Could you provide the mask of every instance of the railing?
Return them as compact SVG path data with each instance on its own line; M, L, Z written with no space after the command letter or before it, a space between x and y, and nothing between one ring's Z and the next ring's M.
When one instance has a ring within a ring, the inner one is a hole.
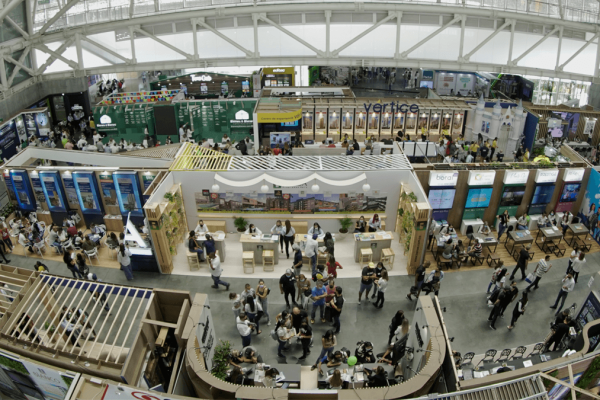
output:
M363 0L363 2L398 4L446 6L473 8L479 8L541 16L541 17L594 24L599 23L599 3L595 0L562 0L562 7L557 0L542 1L512 0L418 0L414 1L406 0ZM102 0L85 0L76 5L54 23L47 31L53 31L83 25L124 20L129 19L129 1L119 0L110 1ZM155 2L147 1L135 1L133 18L175 12L208 9L219 7L230 7L260 4L290 4L290 1L272 0L159 0L159 10L155 11ZM57 0L52 0L50 4L44 5L38 5L35 17L34 28L36 32L51 18L59 11ZM300 3L323 3L329 0L294 0ZM336 2L345 2L354 3L354 0L336 0Z

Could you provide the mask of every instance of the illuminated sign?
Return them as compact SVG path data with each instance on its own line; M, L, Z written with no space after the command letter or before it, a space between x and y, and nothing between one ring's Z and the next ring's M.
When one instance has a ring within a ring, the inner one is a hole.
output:
M271 71L274 73L281 73L285 72L285 69L280 68L276 68Z
M522 170L520 171L505 171L504 180L502 181L506 184L526 184L528 179L529 171L527 170Z
M584 174L585 170L582 168L573 169L571 168L566 168L564 176L563 181L568 182L578 182L582 181Z
M469 171L469 175L468 184L471 186L476 186L493 185L495 177L496 171Z
M248 120L249 118L249 113L243 110L239 110L235 115L236 120Z
M201 82L205 82L212 81L212 77L209 75L200 75L202 76L190 75L192 82L200 81Z
M100 123L103 124L109 124L113 121L111 119L108 115L104 115L100 117Z
M558 169L544 170L539 170L539 168L536 172L535 181L537 183L555 183L558 177L559 171Z
M363 105L367 114L372 110L372 112L377 113L386 112L387 107L390 106L388 110L389 112L396 113L400 112L405 114L410 111L412 113L419 113L419 107L416 103L411 105L398 103L392 101L391 103L377 103L373 104L369 103L368 106L365 102Z
M429 179L429 185L434 187L441 186L452 186L452 187L456 186L458 179L458 171L454 171L438 172L431 171Z

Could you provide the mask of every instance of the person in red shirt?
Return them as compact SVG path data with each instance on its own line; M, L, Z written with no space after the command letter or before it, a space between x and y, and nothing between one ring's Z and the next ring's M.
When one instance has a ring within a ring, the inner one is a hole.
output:
M337 278L337 274L336 270L339 269L343 269L343 267L335 260L334 256L330 255L329 260L326 264L327 268L327 272L329 276L334 276L332 277Z
M275 148L273 150L273 155L278 156L279 154L280 156L282 152L281 149L280 150L278 143Z
M331 148L335 148L336 146L333 142L331 143L326 147Z

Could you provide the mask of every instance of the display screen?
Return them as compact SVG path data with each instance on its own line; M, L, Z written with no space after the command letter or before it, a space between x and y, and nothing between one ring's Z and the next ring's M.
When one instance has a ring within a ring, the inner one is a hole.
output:
M420 87L425 88L429 88L433 89L433 81L421 81L420 83Z
M490 202L491 196L494 188L473 188L469 190L466 203L465 208L477 208L488 207Z
M435 190L430 190L428 198L431 205L432 209L448 209L452 208L454 198L456 189L433 189Z
M297 127L299 123L299 120L295 121L289 122L283 122L282 121L281 126L293 127Z
M520 205L522 201L524 194L525 190L525 186L513 186L509 187L505 187L503 191L502 197L500 202L500 206L511 206Z
M560 201L558 201L562 203L567 202L575 202L579 193L581 187L581 183L569 183L564 185L563 190L560 197Z
M555 187L555 185L543 185L541 186L536 186L531 204L534 205L542 204L546 204L550 203Z

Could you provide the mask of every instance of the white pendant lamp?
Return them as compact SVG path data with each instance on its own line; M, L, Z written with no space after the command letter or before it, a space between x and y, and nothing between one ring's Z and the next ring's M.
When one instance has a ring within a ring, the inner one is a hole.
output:
M311 191L314 193L318 193L320 189L319 185L316 183L316 179L315 182L311 187Z
M269 186L265 183L267 182L263 182L263 184L260 189L262 193L267 193L269 190Z
M218 193L220 189L220 186L218 184L214 183L211 188L211 192L214 193Z
M367 183L366 183L362 185L363 192L369 192L371 189L370 185Z

